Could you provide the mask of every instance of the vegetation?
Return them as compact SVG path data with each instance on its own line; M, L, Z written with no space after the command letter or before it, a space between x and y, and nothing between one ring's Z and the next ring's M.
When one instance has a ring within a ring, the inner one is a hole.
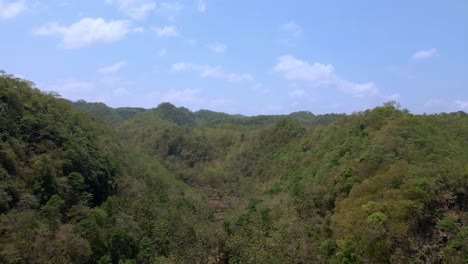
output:
M102 103L89 103L83 100L79 100L75 102L68 101L72 106L78 109L83 112L92 114L96 116L100 119L105 121L112 125L118 124L122 122L139 114L140 113L146 110L142 108L136 108L124 107L115 109L111 108L106 105Z
M308 112L299 112L284 116L267 116L249 117L202 110L195 112L164 103L153 109L127 108L113 109L101 103L69 102L52 93L42 93L30 82L1 73L0 81L0 263L468 263L467 191L468 183L468 115L462 112L415 116L392 101L379 107L350 115L336 114L318 116Z

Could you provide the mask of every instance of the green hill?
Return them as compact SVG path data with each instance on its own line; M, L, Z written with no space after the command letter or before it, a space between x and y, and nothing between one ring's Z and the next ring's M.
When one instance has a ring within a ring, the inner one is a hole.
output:
M315 115L309 112L298 112L288 115L247 117L204 110L193 111L164 102L154 109L128 108L113 109L103 104L80 101L71 104L51 93L43 93L33 87L32 83L3 74L0 82L0 263L401 263L466 263L468 259L466 216L468 205L468 115L464 112L418 115L402 110L393 102L350 115L339 114Z
M87 102L83 100L79 100L75 102L70 102L71 105L76 108L83 112L88 113L94 116L111 124L118 124L139 114L146 110L142 108L132 108L128 107L116 108L112 108L102 103L93 103Z
M120 141L116 133L104 123L71 107L68 102L33 88L31 83L8 75L0 75L0 182L0 263L116 263L127 260L148 263L156 259L171 259L178 262L189 262L197 254L206 257L210 252L204 237L194 233L196 224L209 223L209 210L199 195L173 176L156 162L140 155L124 142ZM204 244L205 253L201 255L195 243Z

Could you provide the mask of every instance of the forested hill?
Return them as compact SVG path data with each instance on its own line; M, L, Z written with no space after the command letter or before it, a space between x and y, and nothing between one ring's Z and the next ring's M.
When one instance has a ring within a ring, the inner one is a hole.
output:
M288 115L270 115L254 116L234 115L202 109L192 113L189 109L182 107L177 107L167 102L159 104L156 108L150 109L124 107L118 108L112 108L102 103L92 103L82 100L74 102L68 101L71 105L80 110L107 122L114 125L118 125L131 118L144 114L153 116L153 118L157 118L180 125L187 125L192 126L206 124L228 124L228 123L240 125L261 125L272 124L276 121L284 117L290 117L302 123L307 126L311 126L321 124L330 124L344 116L344 114L335 114L315 115L309 112L304 111L300 112L295 112Z
M200 258L207 259L211 248L201 247L208 239L204 234L204 226L194 227L199 224L211 222L209 208L200 196L162 167L158 162L136 152L120 140L116 131L98 119L78 111L54 93L43 93L32 87L32 83L7 75L0 75L0 263L142 263L165 262L188 263L192 259Z
M467 191L468 187L468 115L462 112L427 115L414 115L391 102L379 107L350 115L317 115L307 112L299 112L284 116L267 116L249 117L202 110L195 112L166 102L153 109L131 108L112 108L100 103L70 102L52 93L42 93L29 82L2 73L0 83L0 263L468 263Z
M100 119L105 121L111 124L116 124L120 123L141 113L146 110L142 108L135 108L125 107L114 109L109 107L103 103L89 103L83 100L79 100L75 102L73 102L66 100L68 102L73 106L83 112L88 113L99 118Z

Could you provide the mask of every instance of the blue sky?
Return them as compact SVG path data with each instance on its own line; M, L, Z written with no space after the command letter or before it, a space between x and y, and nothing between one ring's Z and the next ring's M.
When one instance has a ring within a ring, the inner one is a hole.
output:
M136 0L85 0L81 1L53 0L44 1L26 0L0 0L0 70L34 81L41 90L58 92L62 97L73 100L99 101L114 107L125 106L154 107L165 100L192 110L204 109L249 115L266 114L280 114L303 110L318 114L334 112L345 113L364 110L394 99L413 113L468 111L468 0L440 1L392 1L358 0L354 1L272 0L182 0L178 1Z

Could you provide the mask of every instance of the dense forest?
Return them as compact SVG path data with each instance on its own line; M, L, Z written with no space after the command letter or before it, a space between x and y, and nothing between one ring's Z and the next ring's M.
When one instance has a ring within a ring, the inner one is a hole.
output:
M468 114L464 112L414 115L393 101L372 109L347 115L343 114L315 115L309 112L298 112L287 115L255 116L232 115L205 110L195 111L165 103L152 109L134 108L111 108L102 103L71 102L52 92L41 92L34 83L0 72L0 263L303 263L468 263L468 228L466 224L468 213Z

